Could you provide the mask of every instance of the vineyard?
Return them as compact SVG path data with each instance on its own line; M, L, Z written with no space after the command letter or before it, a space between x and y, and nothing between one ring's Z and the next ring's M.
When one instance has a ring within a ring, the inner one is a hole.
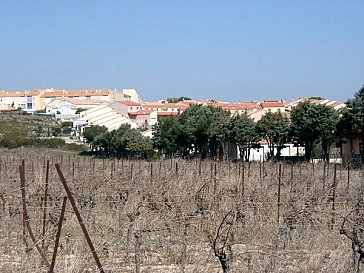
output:
M281 162L249 163L221 161L172 159L151 161L124 159L99 159L88 157L81 157L58 151L24 149L8 150L0 150L0 272L219 272L348 272L359 268L360 256L353 260L353 250L361 254L363 224L360 216L364 209L361 199L364 188L362 171L338 165L319 163L290 164Z

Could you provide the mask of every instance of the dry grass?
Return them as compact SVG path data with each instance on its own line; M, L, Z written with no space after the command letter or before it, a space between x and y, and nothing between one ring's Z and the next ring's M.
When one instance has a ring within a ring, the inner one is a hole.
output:
M185 272L221 272L221 266L210 245L209 236L214 237L223 218L230 210L234 215L229 232L224 223L221 235L216 242L226 248L231 261L231 272L348 272L352 269L351 242L339 232L343 217L348 214L362 194L362 174L358 171L351 171L349 189L347 182L347 171L338 166L335 210L333 215L332 206L334 167L326 168L325 178L323 164L282 165L279 217L278 223L278 180L279 164L267 163L263 165L258 163L246 164L222 162L216 162L216 177L214 171L214 162L173 160L157 161L106 160L75 157L61 152L20 150L0 150L0 272L48 272L27 235L28 250L23 242L20 183L18 167L21 163L21 159L25 158L27 200L31 224L38 240L42 237L42 199L44 188L46 159L51 161L48 215L45 251L49 260L51 259L57 225L51 222L60 215L61 200L65 193L53 164L59 163L76 200L93 242L106 272L135 272L135 247L138 234L140 245L141 272L182 272L183 247L186 247ZM71 207L68 202L56 265L56 272L97 272L96 266Z

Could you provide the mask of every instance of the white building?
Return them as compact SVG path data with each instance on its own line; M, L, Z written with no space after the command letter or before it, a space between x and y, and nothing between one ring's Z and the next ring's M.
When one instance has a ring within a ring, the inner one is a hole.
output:
M133 128L138 128L137 124L128 118L114 111L110 105L105 105L103 104L98 106L81 112L79 119L73 121L73 125L76 135L81 138L83 132L86 127L93 125L105 126L110 131L117 129L124 124L129 124Z

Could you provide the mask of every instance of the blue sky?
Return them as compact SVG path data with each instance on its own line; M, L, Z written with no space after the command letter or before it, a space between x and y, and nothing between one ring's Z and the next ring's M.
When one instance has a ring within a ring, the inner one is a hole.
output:
M65 89L121 88L137 88L143 100L156 100L168 97L185 96L232 101L283 99L311 96L320 96L343 101L353 96L364 84L364 1L309 1L288 1L178 0L69 1L37 0L28 1L2 0L0 11L0 89L12 91L41 87L51 87Z

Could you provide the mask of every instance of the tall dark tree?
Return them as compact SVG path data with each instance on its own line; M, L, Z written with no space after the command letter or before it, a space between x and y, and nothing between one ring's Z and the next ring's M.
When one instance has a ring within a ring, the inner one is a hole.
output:
M135 129L131 129L126 131L122 137L121 137L126 144L125 147L125 151L119 151L123 154L123 152L127 155L129 155L133 157L144 158L148 158L153 152L153 145L151 140L149 137L145 137L141 134L139 130Z
M292 136L305 146L305 155L307 162L311 157L312 149L315 142L321 140L323 159L328 159L330 145L335 135L335 131L338 119L338 113L334 109L324 105L313 104L307 101L301 103L291 111L291 129Z
M351 147L351 150L353 150L353 142L352 144L353 139L357 137L361 139L361 143L364 143L364 85L355 95L354 99L351 99L346 102L347 108L341 111L341 117L338 126L338 130L341 136L349 139ZM364 155L364 150L360 151L361 155ZM364 149L364 145L362 145L362 149Z
M229 131L230 113L220 108L212 108L212 121L209 127L208 131L209 143L210 157L215 157L219 155L222 159L227 159L227 152L225 148L225 144L229 139Z
M86 142L89 143L91 150L93 150L94 146L94 142L97 136L99 136L107 132L107 127L103 126L96 125L92 125L90 126L85 128L83 133L83 137L84 137Z
M104 152L107 156L128 157L136 157L145 158L153 153L152 141L148 138L143 136L142 135L139 130L131 128L129 124L124 124L117 129L100 135L95 138L94 145Z
M181 126L181 139L183 139L182 147L184 150L184 155L190 154L199 156L202 158L209 156L214 157L224 138L223 134L223 130L219 122L225 124L228 116L228 113L219 108L209 106L208 108L201 105L194 105L190 107L179 116L178 120Z
M253 119L249 118L246 114L241 114L243 115L238 115L233 117L230 121L229 127L230 137L231 141L235 143L239 147L240 153L240 157L246 161L249 161L250 153L252 148L259 142L260 138L257 132L256 128L256 124Z
M168 103L177 103L181 101L187 100L191 100L191 98L184 96L180 96L182 97L174 97L168 98L166 99Z
M353 140L358 137L360 137L360 134L350 109L348 108L342 108L344 109L340 109L340 115L339 113L340 118L338 122L337 129L337 133L339 137L343 139L344 138L348 140L349 142L350 147L350 151L354 150L353 144Z
M155 147L163 154L168 156L172 156L176 155L180 147L183 143L181 137L180 138L181 132L181 127L177 119L177 117L173 116L169 116L161 119L158 122L154 127L154 131L152 140Z
M284 144L288 142L289 136L289 119L280 112L273 113L268 111L257 123L257 130L260 136L267 142L269 149L269 153L271 157L274 156L274 149L276 146L276 156L280 156L281 149L282 149Z
M113 151L113 143L115 139L114 137L115 135L115 130L114 130L110 132L108 131L103 134L99 135L96 136L93 142L93 147L105 152L106 156L110 156Z

